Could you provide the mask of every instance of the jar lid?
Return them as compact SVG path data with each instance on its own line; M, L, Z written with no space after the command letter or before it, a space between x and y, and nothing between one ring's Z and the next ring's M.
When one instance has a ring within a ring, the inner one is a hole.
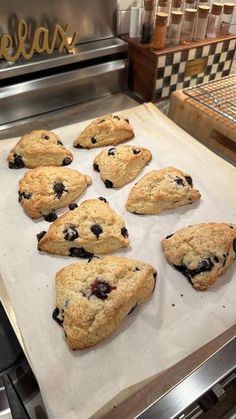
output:
M183 13L179 11L174 11L172 12L171 13L171 22L175 24L177 24L181 23L182 19Z
M165 25L167 22L168 18L168 14L160 12L156 14L156 25L161 26L165 26Z
M210 8L209 6L199 6L198 9L198 14L200 17L204 17L203 18L208 16Z
M184 14L185 20L189 21L193 21L197 11L198 10L194 9L187 8L186 10L185 8L185 12Z
M226 14L230 15L233 14L235 5L234 3L224 3L223 9L223 13Z
M212 6L211 13L214 15L220 15L222 10L223 4L219 3L213 3Z
M172 0L172 7L176 8L180 8L181 4L182 4L182 0Z
M162 7L164 7L168 5L168 0L158 0L158 5Z

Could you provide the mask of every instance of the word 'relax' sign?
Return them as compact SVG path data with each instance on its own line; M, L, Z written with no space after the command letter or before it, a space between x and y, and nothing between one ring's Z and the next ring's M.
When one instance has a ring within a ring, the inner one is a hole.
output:
M50 35L49 30L43 27L40 27L36 29L33 35L32 40L30 47L26 50L26 41L28 33L28 29L27 24L25 20L20 20L18 24L17 32L16 36L17 40L17 44L14 50L14 46L13 37L9 34L3 34L0 38L0 58L3 58L8 61L15 62L21 55L27 60L31 59L35 52L40 53L46 52L49 56L57 48L61 53L65 48L70 54L73 50L75 45L75 41L77 33L74 31L72 38L67 35L68 24L66 24L64 29L58 24L54 25L54 29Z

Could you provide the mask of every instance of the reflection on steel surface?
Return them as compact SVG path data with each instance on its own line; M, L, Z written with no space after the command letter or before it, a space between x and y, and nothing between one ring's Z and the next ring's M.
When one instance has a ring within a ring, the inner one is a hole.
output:
M162 419L173 419L177 417L180 417L184 410L211 389L215 394L219 393L217 385L221 380L224 388L224 381L228 383L229 379L223 380L229 375L234 378L235 376L234 370L236 369L236 338L234 338L220 350L210 358L185 379L161 398L155 402L139 415L135 418L146 419L151 419L155 418Z

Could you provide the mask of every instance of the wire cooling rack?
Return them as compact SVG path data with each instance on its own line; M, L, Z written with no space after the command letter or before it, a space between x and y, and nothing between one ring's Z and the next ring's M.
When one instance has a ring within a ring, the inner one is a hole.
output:
M219 79L190 88L184 89L184 93L191 98L204 105L210 109L216 112L228 120L228 125L236 124L236 74Z

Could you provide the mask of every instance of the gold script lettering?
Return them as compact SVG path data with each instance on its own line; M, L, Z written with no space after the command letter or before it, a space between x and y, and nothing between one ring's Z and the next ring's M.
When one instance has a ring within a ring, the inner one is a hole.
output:
M65 49L69 52L71 52L75 45L76 37L77 33L75 31L72 37L68 37L67 31L68 25L66 24L64 29L58 24L54 25L51 42L49 40L49 32L46 28L42 27L37 28L34 33L31 46L27 52L26 49L26 42L28 30L26 20L20 20L18 24L17 35L17 50L13 52L13 40L11 34L5 34L0 37L0 57L2 57L8 61L15 62L21 55L27 60L33 57L34 52L40 53L44 52L50 55L54 50L58 48L60 53ZM57 46L56 44L59 37L60 39L60 44Z

